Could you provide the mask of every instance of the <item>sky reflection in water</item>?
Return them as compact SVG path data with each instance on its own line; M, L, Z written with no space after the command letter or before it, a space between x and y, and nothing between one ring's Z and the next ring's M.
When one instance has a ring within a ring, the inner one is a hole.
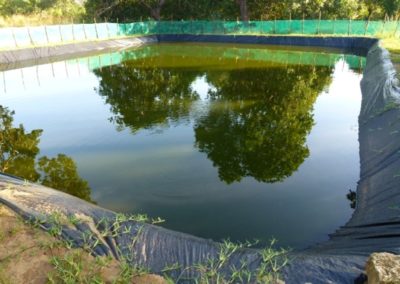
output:
M301 247L326 239L328 234L347 221L352 213L346 195L349 189L355 189L359 174L358 116L361 100L359 84L361 76L337 55L333 55L338 61L332 66L295 65L291 56L286 56L287 62L254 59L265 53L263 48L248 47L240 49L230 46L209 50L208 57L194 57L192 45L176 54L169 44L166 48L142 49L151 55L127 60L120 64L89 71L85 60L63 62L4 72L6 93L1 91L0 104L14 111L15 124L22 123L27 130L43 129L39 146L41 155L53 156L63 153L73 158L83 179L87 180L92 190L92 199L100 205L113 210L132 213L146 213L152 216L159 216L167 220L163 226L208 238L237 240L268 239L275 236L283 246ZM245 52L251 56L242 60L232 55Z

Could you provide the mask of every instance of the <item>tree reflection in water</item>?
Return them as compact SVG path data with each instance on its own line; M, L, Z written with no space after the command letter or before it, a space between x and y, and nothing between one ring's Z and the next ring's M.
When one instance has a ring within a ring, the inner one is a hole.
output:
M59 154L56 158L41 157L36 160L40 150L38 146L40 141L40 137L43 131L38 129L27 132L22 124L17 127L13 126L13 117L15 113L0 105L0 172L8 173L33 182L38 182L46 186L63 191L88 201L91 201L90 196L91 191L87 182L79 177L76 165L73 159L63 154Z
M312 112L314 103L318 95L329 82L332 68L325 67L303 66L293 67L245 70L236 70L224 72L208 72L207 77L209 82L215 87L215 91L211 92L210 96L214 103L210 109L207 116L201 118L196 122L195 129L196 145L200 151L206 153L208 157L218 169L220 179L227 183L238 182L244 177L250 176L261 182L276 182L281 181L292 174L303 162L309 155L309 150L306 144L306 139L314 123Z
M228 184L239 181L246 176L250 176L261 182L278 182L293 174L309 155L306 139L313 125L313 105L318 95L331 81L332 67L294 65L290 66L277 65L267 68L209 68L210 70L194 71L190 68L172 66L146 68L146 60L141 62L129 61L121 65L104 68L94 71L100 79L99 93L111 107L113 114L112 121L120 128L128 127L134 132L161 126L167 127L172 123L189 117L191 104L200 98L191 86L194 80L204 75L209 84L215 87L209 94L210 106L205 116L194 117L195 146L209 158L218 170L220 179ZM213 65L207 60L208 66Z
M121 65L113 66L94 71L96 75L100 77L100 81L99 94L104 97L106 102L111 106L111 111L115 115L109 119L116 124L120 130L127 127L134 133L141 129L150 129L156 127L166 127L189 115L190 108L193 102L198 99L198 94L192 90L191 84L198 75L198 72L191 71L160 69L162 68L138 68L130 66L128 62Z

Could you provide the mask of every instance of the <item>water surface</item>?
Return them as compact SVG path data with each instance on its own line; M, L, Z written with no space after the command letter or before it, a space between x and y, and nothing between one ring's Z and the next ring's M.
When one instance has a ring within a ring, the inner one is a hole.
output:
M24 151L24 159L16 159L6 171L34 180L45 179L50 186L67 186L54 176L63 172L63 181L72 180L75 191L91 189L90 199L107 208L124 213L146 213L153 217L160 216L166 220L163 226L214 240L229 239L236 241L277 238L280 244L300 248L327 239L327 235L345 223L351 215L350 203L346 198L349 189L355 190L359 174L358 115L361 103L360 72L365 60L354 56L346 56L328 51L281 49L256 46L178 45L146 46L135 50L30 67L2 72L0 103L14 120L13 127L22 124L26 133L40 128L42 132L32 139L30 151ZM4 160L11 155L3 149L3 167ZM32 151L34 143L38 151Z

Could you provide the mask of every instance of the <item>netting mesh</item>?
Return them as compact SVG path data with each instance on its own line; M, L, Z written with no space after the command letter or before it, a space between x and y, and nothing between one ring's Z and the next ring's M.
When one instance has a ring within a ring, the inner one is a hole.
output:
M39 27L3 28L0 29L0 47L1 49L60 44L77 41L98 40L129 36L151 35L158 34L219 34L242 35L246 34L261 35L325 35L348 36L371 36L375 37L384 36L393 36L397 37L400 35L399 22L395 21L369 21L335 20L277 20L275 21L252 21L248 22L226 21L180 21L140 22L119 24L119 23L79 24L43 26Z

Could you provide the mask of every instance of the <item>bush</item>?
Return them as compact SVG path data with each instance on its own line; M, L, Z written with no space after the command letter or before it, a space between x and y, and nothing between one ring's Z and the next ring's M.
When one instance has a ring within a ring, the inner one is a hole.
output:
M31 26L47 24L52 24L71 23L72 21L77 22L81 21L85 13L85 9L73 0L0 0L0 26Z

